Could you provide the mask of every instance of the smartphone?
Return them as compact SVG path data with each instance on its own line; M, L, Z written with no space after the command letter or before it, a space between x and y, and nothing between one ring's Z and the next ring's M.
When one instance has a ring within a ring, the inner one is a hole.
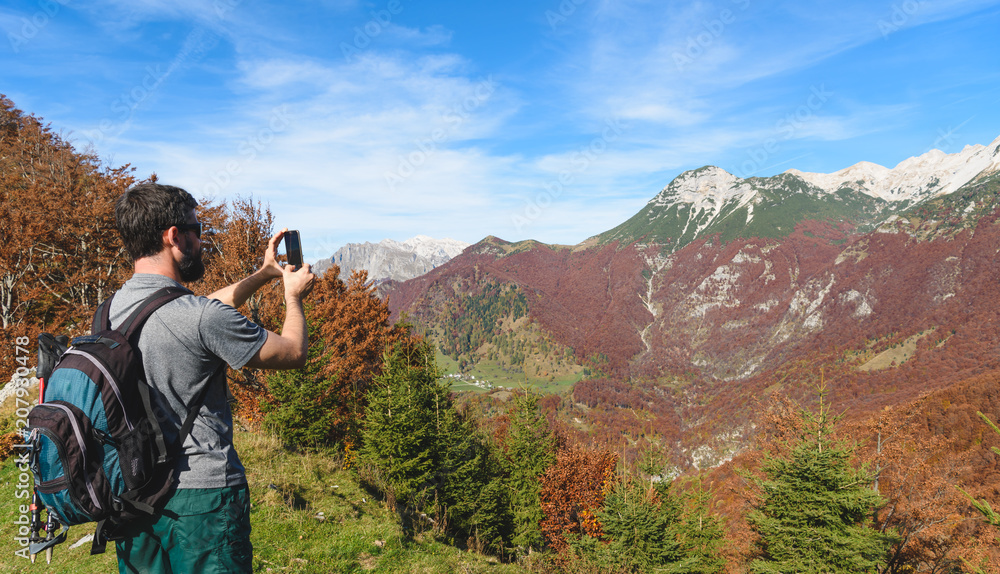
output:
M297 230L286 231L283 237L287 256L287 263L295 269L302 267L302 255L299 231Z

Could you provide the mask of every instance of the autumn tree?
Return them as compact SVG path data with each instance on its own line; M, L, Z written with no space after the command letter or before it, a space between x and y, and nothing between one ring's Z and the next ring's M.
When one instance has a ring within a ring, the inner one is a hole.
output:
M979 513L988 525L994 527L993 531L982 537L981 545L991 545L995 547L1000 544L1000 535L996 535L996 528L1000 528L1000 512L998 514L987 499L977 499L960 487L956 487L971 503L975 511ZM963 557L965 564L977 574L984 574L995 571L1000 564L994 552L993 556L986 555L980 557L976 564ZM981 412L976 413L996 434L1000 434L1000 427L986 415ZM1000 448L994 446L990 449L995 455L1000 455Z
M261 268L270 238L276 233L273 215L269 207L251 198L236 197L231 203L218 205L203 199L199 206L199 217L206 229L204 234L203 251L206 267L205 277L194 285L197 292L207 294L242 280ZM280 328L282 317L283 293L280 288L280 282L274 281L250 296L240 309L252 322L272 330Z
M861 450L862 459L869 463L874 475L873 490L880 493L886 503L876 511L874 526L882 532L894 532L897 538L880 572L887 574L910 573L913 569L942 572L960 565L959 542L962 538L958 529L964 519L956 512L961 497L951 486L949 464L945 464L946 441L939 437L925 435L912 421L924 406L925 401L918 401L906 409L892 409L887 407L865 425L864 429L872 438Z
M6 219L0 229L0 327L8 338L17 334L34 336L41 328L78 335L88 331L92 314L98 303L119 288L127 270L127 259L116 230L113 207L115 200L134 180L131 167L125 166L115 168L103 165L92 152L80 152L36 117L24 114L8 99L0 94L0 203L4 206ZM12 345L7 345L3 352L5 365L10 358L6 356Z
M582 535L598 538L603 534L603 528L598 516L606 495L612 490L615 479L615 470L618 459L616 454L606 451L574 449L559 453L555 462L541 477L541 506L544 516L540 525L547 542L554 550L561 551L568 548L567 536Z
M354 270L346 282L339 279L339 267L334 265L316 281L307 310L309 322L316 324L315 341L320 347L317 357L322 364L318 375L331 381L331 385L325 392L333 396L335 407L330 434L330 440L358 445L359 423L364 416L367 391L374 380L382 371L384 353L397 343L411 338L411 327L404 323L390 324L388 304L378 297L375 285L369 282L366 270Z
M355 271L346 283L338 278L339 270L335 265L316 281L305 310L309 326L310 348L307 364L303 369L267 374L266 381L272 395L264 401L265 419L283 438L297 443L300 430L288 428L284 423L298 420L315 428L308 433L311 445L322 434L323 439L315 444L329 446L339 445L353 450L360 445L360 422L364 417L368 391L373 381L382 371L384 354L396 343L410 339L410 328L404 324L389 326L387 304L378 298L373 285L368 284L366 271ZM308 413L322 411L322 420L312 420ZM317 424L324 427L321 434L316 428Z

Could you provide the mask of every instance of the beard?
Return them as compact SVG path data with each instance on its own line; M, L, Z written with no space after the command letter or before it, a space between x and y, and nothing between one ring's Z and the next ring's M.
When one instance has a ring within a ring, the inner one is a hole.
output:
M191 250L185 251L179 266L180 277L184 283L197 281L203 277L205 269L200 248L196 253Z

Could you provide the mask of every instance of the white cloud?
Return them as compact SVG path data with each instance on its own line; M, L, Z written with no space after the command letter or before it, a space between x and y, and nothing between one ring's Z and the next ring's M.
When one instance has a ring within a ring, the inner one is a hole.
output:
M870 98L844 89L829 77L850 85L852 78L824 64L861 45L887 42L880 21L893 23L894 9L904 10L893 34L997 4L983 1L812 4L722 0L717 2L663 3L654 0L588 1L559 23L527 58L487 68L485 62L502 62L494 52L471 48L464 29L402 24L431 21L444 5L411 8L432 17L379 23L376 33L355 46L356 31L371 23L372 6L354 0L286 4L234 0L99 0L73 7L103 28L101 42L68 19L50 28L69 38L39 40L38 47L94 46L81 72L59 59L62 68L40 67L53 75L89 73L82 93L94 86L94 96L48 105L82 133L96 117L118 118L114 103L143 81L147 61L172 71L168 80L110 130L98 148L200 194L213 192L225 198L251 192L315 237L380 240L392 228L401 239L423 232L474 241L490 233L514 240L577 241L622 222L681 170L708 164L743 165L766 140L778 138L780 153L768 153L754 168L785 164L818 143L847 141L888 129L899 129L918 113L915 102ZM301 24L301 14L321 13L327 27ZM0 10L0 26L17 25L19 15ZM829 102L813 106L816 89L834 92ZM606 121L628 124L621 132L608 137ZM20 78L31 67L14 61ZM346 58L340 44L354 46Z

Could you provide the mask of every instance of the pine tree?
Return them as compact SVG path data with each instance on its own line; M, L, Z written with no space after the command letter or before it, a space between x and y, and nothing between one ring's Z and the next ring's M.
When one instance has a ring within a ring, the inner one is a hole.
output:
M397 345L393 351L386 354L382 374L377 377L368 395L368 404L362 430L363 444L359 452L359 460L378 470L387 492L400 504L415 509L419 508L428 497L425 491L433 484L438 463L438 430L443 411L449 407L448 390L437 381L438 374L428 345L422 343L412 346Z
M540 477L556 460L556 440L538 406L539 396L526 391L523 395L515 395L509 428L505 443L506 451L505 461L514 525L513 544L524 549L539 548L545 543L539 524L544 517L540 501L541 486Z
M627 566L633 571L644 572L648 571L685 572L690 570L674 570L664 568L678 563L684 556L677 535L677 528L680 518L680 504L670 491L669 485L665 483L648 484L633 477L625 477L617 483L612 491L605 497L603 508L596 514L603 529L603 537L609 542L602 551L621 565Z
M473 423L458 412L450 398L448 386L438 381L438 372L430 345L424 342L410 345L398 344L394 350L386 355L383 372L368 393L368 404L362 430L363 444L359 452L359 462L375 470L378 485L395 503L406 528L414 516L433 524L439 532L454 535L457 543L471 542L484 550L501 553L509 544L513 526L509 503L502 482L502 465Z
M895 538L892 533L882 533L869 526L873 512L884 503L879 494L870 488L871 478L866 469L855 470L851 465L854 447L831 436L838 417L833 417L825 401L826 389L822 386L819 390L819 408L816 414L802 409L800 416L805 430L785 457L767 457L763 467L765 477L754 480L761 490L761 500L757 508L748 515L748 522L759 535L759 557L751 562L749 570L754 573L849 574L876 572L879 564L884 563Z
M329 446L329 431L332 424L336 396L325 392L331 385L331 381L320 375L318 363L311 360L304 368L295 370L275 371L267 376L266 383L274 401L261 400L260 404L267 426L288 445L301 450L321 450ZM310 346L310 357L316 352L315 346Z
M679 572L683 571L690 574L715 574L722 572L725 562L721 555L721 547L724 542L724 531L718 516L710 513L709 504L711 493L703 486L701 474L699 475L693 488L687 491L682 498L682 510L680 522L676 526L678 537L684 555Z
M463 416L450 404L444 413L438 435L438 450L440 457L436 472L436 490L441 509L446 516L449 528L459 537L458 543L468 540L484 551L501 554L509 544L513 528L508 492L504 486L502 465L488 443L471 421Z

